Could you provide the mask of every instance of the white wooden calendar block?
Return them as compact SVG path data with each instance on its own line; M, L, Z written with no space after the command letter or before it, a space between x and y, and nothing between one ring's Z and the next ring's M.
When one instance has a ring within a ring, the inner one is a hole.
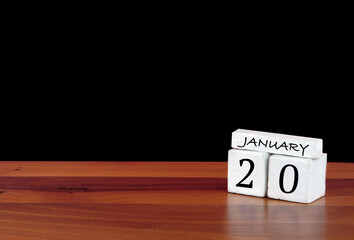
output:
M323 153L319 158L313 159L295 157L280 155L271 155L269 159L268 189L267 195L271 198L303 203L310 203L325 195L325 186L326 172L327 154Z
M252 151L245 150L231 149L228 153L228 192L256 196L261 197L265 197L267 192L267 182L268 168L269 154L267 153Z
M318 158L322 153L322 147L323 143L322 139L304 137L281 134L247 130L242 129L238 129L232 133L232 148L251 150L276 154L282 154L292 156L296 156L308 158Z

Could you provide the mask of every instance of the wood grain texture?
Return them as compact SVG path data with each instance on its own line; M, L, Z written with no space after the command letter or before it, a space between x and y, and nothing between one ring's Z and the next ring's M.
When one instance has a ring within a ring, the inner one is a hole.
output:
M223 162L22 162L0 162L0 240L14 240L95 239L131 239L259 239L354 239L354 163L327 163L327 189L326 196L310 204L303 204L227 193L227 163Z

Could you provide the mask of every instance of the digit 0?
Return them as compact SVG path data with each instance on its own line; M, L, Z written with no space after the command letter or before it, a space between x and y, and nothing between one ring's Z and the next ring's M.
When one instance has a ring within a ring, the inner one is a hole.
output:
M293 165L289 164L286 164L282 169L280 173L279 184L281 191L285 193L289 194L295 191L297 187L298 183L298 172L297 168ZM293 168L294 174L294 181L292 189L290 191L286 191L284 188L284 174L287 167L289 167Z

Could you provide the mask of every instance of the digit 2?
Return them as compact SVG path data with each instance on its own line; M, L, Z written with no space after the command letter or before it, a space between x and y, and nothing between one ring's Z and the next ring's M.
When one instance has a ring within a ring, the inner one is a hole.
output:
M235 185L238 187L252 188L253 186L253 180L248 184L244 184L243 181L245 181L250 175L253 172L254 168L254 162L252 160L248 159L242 159L238 162L240 162L240 166L242 167L244 161L245 161L249 162L250 166L250 168L248 172L244 178L237 184Z
M298 183L298 172L297 168L293 165L289 164L286 164L282 169L280 173L279 184L281 191L288 194L294 192L296 190ZM284 188L284 174L287 167L292 167L294 171L294 181L292 189L290 191L286 191Z

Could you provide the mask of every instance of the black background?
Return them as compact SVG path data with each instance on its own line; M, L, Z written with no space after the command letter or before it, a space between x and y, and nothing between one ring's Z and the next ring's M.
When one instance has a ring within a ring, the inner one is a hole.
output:
M86 84L75 86L67 82L63 91L48 91L45 95L32 96L34 100L22 100L8 109L4 119L2 135L2 160L106 160L129 161L227 161L227 152L231 147L231 133L238 128L273 132L320 138L324 139L324 151L329 154L328 161L353 161L341 148L350 146L350 142L342 141L348 126L346 108L338 105L328 91L324 90L325 82L319 84L314 81L302 81L282 75L276 82L273 77L261 74L250 79L236 70L224 74L219 71L209 74L207 67L197 71L202 80L197 83L189 76L192 72L185 72L172 80L164 77L158 83L151 77L141 82L135 81L130 82L105 84L92 83L89 89ZM225 82L219 79L228 79Z
M42 25L37 29L23 21L18 26L20 35L10 35L7 59L4 69L7 80L2 87L1 155L0 160L62 160L167 161L227 161L227 152L231 147L231 133L239 128L320 138L324 139L324 151L329 154L328 161L343 162L354 162L349 152L352 144L344 138L350 135L352 108L348 71L351 67L346 60L346 30L330 24L309 25L294 20L283 24L275 19L270 18L268 24L262 21L236 21L231 14L220 18L196 18L182 22L181 17L164 21L168 16L136 20L123 18L114 24L108 24L113 19L105 19L98 24L97 19L79 24L52 21L47 27ZM38 19L38 24L43 24L43 19Z

